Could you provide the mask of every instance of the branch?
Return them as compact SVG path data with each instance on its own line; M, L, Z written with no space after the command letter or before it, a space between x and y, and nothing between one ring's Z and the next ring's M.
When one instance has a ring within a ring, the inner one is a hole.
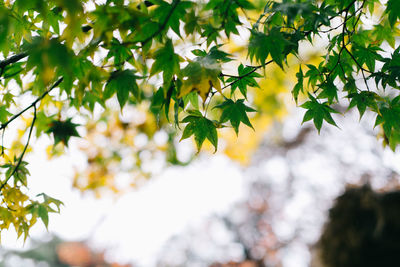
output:
M365 72L367 72L371 73L372 72L362 67L361 65L354 56L347 48L348 47L344 47L345 51L349 54L353 61L354 61L361 71L367 90L370 91L367 81L367 79L365 75Z
M61 77L46 91L38 98L22 111L16 114L9 120L5 123L1 125L0 130L4 130L8 125L10 123L32 107L34 108L34 115L30 128L27 141L21 154L16 165L15 166L12 172L5 180L0 186L0 193L8 182L9 180L17 171L22 162L24 156L29 145L31 137L33 130L34 124L36 120L37 112L36 104L40 101L51 91L56 87L63 81L63 77Z
M232 77L237 77L237 80L234 81L223 87L222 90L227 88L228 87L229 87L236 83L242 79L253 73L257 70L262 67L264 67L273 62L273 60L271 60L261 65L257 66L250 66L254 69L247 73L240 76L234 76ZM228 76L230 75L221 74L224 76Z
M336 16L333 16L328 19L331 20L335 18L344 12L348 13L348 12L353 4L358 0L353 0L349 5L342 10L338 11ZM313 30L308 30L303 32L305 36L307 36L313 32ZM317 29L323 25L322 21L321 24L320 22L316 28L317 28ZM351 17L354 15L352 14L349 16ZM356 10L355 14L357 12Z
M8 58L3 60L4 61L0 61L0 68L3 68L10 64L17 62L22 59L28 56L28 54L24 52L24 53L17 54L12 56Z
M1 185L0 188L0 195L1 193L1 192L10 179L17 171L22 162L24 156L29 145L31 137L33 130L34 124L36 120L37 110L36 111L36 107L34 104L34 115L30 128L27 141L21 154L18 160L18 161L10 175L9 175Z
M0 62L0 75L1 77L4 72L5 67L16 62L17 62L22 59L28 56L28 54L24 52L23 53L17 54L10 57L1 61Z
M343 21L339 26L342 26L342 46L338 54L338 59L335 65L329 72L326 76L325 80L329 78L329 77L339 65L342 69L343 74L344 72L342 67L340 63L343 51L346 51L351 57L356 64L361 70L366 86L369 92L369 87L366 81L366 77L364 73L364 71L369 72L360 65L359 63L350 52L346 46L347 45L345 41L345 32L347 32L349 37L350 36L355 32L349 32L347 29L347 21L363 8L364 4L365 4L365 0L364 0L361 6L353 13L349 15L349 10L351 7L356 1L354 1L343 10L340 12L345 12L345 15ZM361 11L353 27L356 28L356 24L358 23L361 13ZM317 88L317 89L313 91L314 94L318 91L320 87ZM339 27L335 27L336 30Z
M28 139L24 147L22 154L21 154L17 163L12 172L1 185L0 188L0 192L5 186L8 182L11 177L15 174L19 167L22 162L23 158L25 154L30 141L35 121L36 121L36 112L37 114L36 104L41 100L52 90L56 87L62 82L63 78L61 77L55 84L27 107L23 110L12 117L5 123L1 125L0 130L3 130L2 135L2 139L3 137L5 128L13 121L20 116L25 112L31 108L33 107L34 109L34 115L30 128L28 136ZM2 150L1 154L5 153L4 152L3 147L2 145Z
M3 124L1 124L0 129L1 130L5 129L8 125L9 124L28 110L33 107L36 107L36 104L40 101L56 87L63 81L63 77L61 77L46 91L38 98L28 106L24 109L18 113L12 116L8 121Z

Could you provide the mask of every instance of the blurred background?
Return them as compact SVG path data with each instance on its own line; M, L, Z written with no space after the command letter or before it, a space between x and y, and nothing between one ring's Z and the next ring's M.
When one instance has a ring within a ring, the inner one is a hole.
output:
M335 198L344 191L347 185L361 185L369 182L375 190L392 190L398 188L399 176L399 154L385 148L377 141L367 116L357 124L358 114L350 112L336 119L340 128L325 126L319 135L313 126L308 124L301 125L302 114L298 108L288 109L285 105L284 93L277 106L286 108L282 119L269 121L261 132L257 128L266 118L254 118L256 131L244 129L238 138L225 137L225 150L216 154L204 152L191 159L189 155L194 151L192 141L177 143L177 159L191 161L188 166L157 166L161 161L154 160L149 163L157 170L153 177L137 186L127 185L128 180L122 173L113 178L113 185L120 186L119 192L108 185L99 186L94 190L79 190L74 184L80 172L89 169L87 153L82 152L83 141L75 140L66 155L49 157L45 149L38 149L31 157L32 192L52 192L53 196L63 201L65 205L59 215L51 215L48 232L42 224L32 228L32 236L25 243L11 230L2 233L1 266L246 266L320 266L314 256L315 246L327 217L327 213ZM40 148L46 147L47 139L36 144ZM240 151L228 150L240 143Z

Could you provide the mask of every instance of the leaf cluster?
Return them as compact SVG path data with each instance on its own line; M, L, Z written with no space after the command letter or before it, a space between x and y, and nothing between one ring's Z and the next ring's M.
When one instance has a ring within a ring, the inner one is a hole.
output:
M0 122L3 135L17 119L26 123L14 146L6 147L2 144L1 165L5 172L0 179L1 206L4 229L12 223L25 234L32 225L26 216L39 217L47 225L46 211L51 212L48 206L44 207L23 195L18 203L13 194L22 194L20 188L27 187L29 173L24 160L34 129L38 138L47 133L53 136L54 144L63 143L66 147L71 137L79 137L78 127L89 127L89 123L80 125L73 123L71 113L85 119L99 117L97 123L107 123L108 112L117 106L121 113L146 110L146 122L135 125L135 134L144 134L150 141L157 130L168 132L167 150L169 162L177 162L173 134L182 130L181 140L193 136L198 150L207 139L217 151L219 128L231 127L237 135L241 124L253 128L248 114L255 111L253 98L248 89L260 87L259 80L269 75L266 65L275 64L284 71L289 70L291 58L298 57L300 63L292 93L295 103L305 110L303 122L312 121L320 133L324 122L336 126L335 117L339 112L337 106L344 106L348 109L357 108L361 119L367 111L376 115L375 126L381 130L384 142L394 150L400 142L399 110L400 48L395 42L399 35L400 6L398 0L389 0L383 3L378 0L290 0L278 1L218 0L201 1L175 0L124 1L118 0L95 1L90 9L85 0L17 0L0 2ZM299 55L299 48L307 43L315 45L319 38L328 39L316 62L303 62ZM250 35L244 47L248 58L243 59L228 49L234 35L242 35L246 32ZM108 160L98 160L103 163L119 161L124 157L114 151ZM138 151L133 168L140 168L141 157ZM21 105L21 99L35 99L29 104ZM125 129L130 124L119 121L118 127ZM108 176L103 166L98 172L103 177ZM95 181L86 187L107 183ZM153 126L147 126L149 121L155 121ZM125 141L128 145L135 145L133 141ZM30 210L19 215L19 210ZM370 17L380 18L371 22Z

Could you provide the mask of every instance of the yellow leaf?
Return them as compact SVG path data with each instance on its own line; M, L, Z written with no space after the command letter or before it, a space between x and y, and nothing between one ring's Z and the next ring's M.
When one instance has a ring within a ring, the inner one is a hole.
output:
M178 97L180 98L181 97L188 94L193 91L197 91L203 100L204 101L205 101L212 86L212 84L210 80L205 79L201 79L199 83L192 84L190 80L188 80L184 81L181 91Z
M218 78L221 71L220 65L214 62L211 63L206 60L200 60L198 61L190 62L188 66L186 66L183 72L187 79L183 81L182 87L178 96L179 98L183 96L188 94L193 91L197 91L201 98L205 101L212 87L214 87L218 92L222 93L221 88L220 82Z

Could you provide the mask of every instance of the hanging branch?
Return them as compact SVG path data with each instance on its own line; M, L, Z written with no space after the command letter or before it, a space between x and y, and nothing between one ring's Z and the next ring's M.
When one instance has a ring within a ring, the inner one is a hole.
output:
M24 58L28 56L28 54L24 52L24 53L17 54L10 57L2 61L0 61L0 76L2 76L4 72L5 67L11 64L15 63Z
M21 154L16 165L11 173L0 186L0 195L2 190L8 182L11 177L18 171L18 169L22 162L24 156L29 145L33 129L35 121L36 121L37 111L35 104L34 107L34 114L32 122L30 127L27 141Z
M14 115L6 122L2 124L1 123L0 130L1 130L5 129L8 125L9 124L24 113L31 108L37 106L35 105L39 102L47 95L56 87L62 82L63 78L63 77L59 78L51 88L46 91L38 98L28 106L24 109L18 113Z
M0 186L0 194L3 189L8 182L11 177L18 171L18 169L22 162L24 156L29 145L34 125L36 120L37 114L37 109L36 104L39 102L63 81L63 77L61 77L45 92L38 98L23 110L16 114L12 117L5 123L1 125L0 130L4 131L7 126L13 121L20 116L25 112L31 108L35 109L34 110L34 113L32 122L30 127L27 141L21 154L16 165L11 173Z

